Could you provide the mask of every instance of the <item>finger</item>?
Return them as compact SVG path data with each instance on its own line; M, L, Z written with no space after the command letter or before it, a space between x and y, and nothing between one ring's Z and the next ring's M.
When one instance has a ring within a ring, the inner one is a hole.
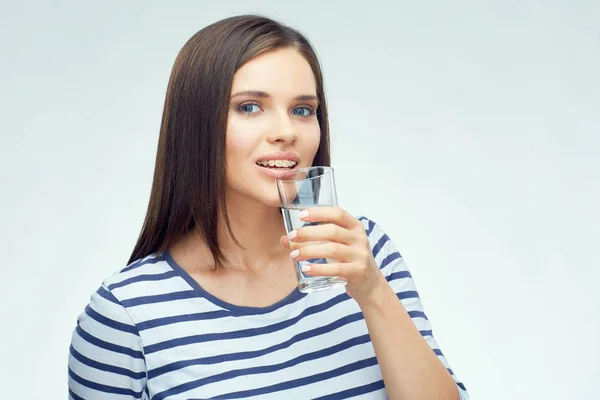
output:
M308 264L303 266L302 269L303 273L312 276L337 276L345 278L350 280L355 274L353 270L353 265L349 263L328 263L326 264Z
M322 243L322 241L312 241L300 242L296 243L295 241L290 241L288 237L286 236L282 236L284 237L280 238L280 243L285 247L291 250L297 249L317 244Z
M331 223L326 224L324 224L302 227L289 233L288 237L292 242L297 243L309 241L331 241L346 244L351 244L355 242L354 232Z
M294 241L290 241L287 235L285 235L280 238L280 244L286 248L290 249L291 250L303 247L308 246L319 243L320 242L309 241L297 243Z
M308 246L320 243L321 241L317 241L307 240L302 242L290 241L288 236L287 235L283 235L280 239L280 244L284 247L291 250Z
M341 262L349 262L356 258L355 252L352 247L338 243L332 242L326 242L297 248L290 253L290 257L296 261L304 261L317 258L335 259Z
M289 249L290 248L288 236L287 235L283 235L280 239L280 244L284 247Z
M312 207L304 209L299 216L301 220L308 222L330 222L347 229L351 229L361 224L358 220L340 207L330 207L324 206L322 207Z

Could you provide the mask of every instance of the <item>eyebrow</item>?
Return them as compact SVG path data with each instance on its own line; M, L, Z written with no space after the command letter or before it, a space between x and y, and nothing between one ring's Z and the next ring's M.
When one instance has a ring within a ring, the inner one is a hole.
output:
M231 96L232 99L239 96L249 96L261 98L269 98L271 97L268 92L262 91L249 90L247 91L242 91L235 94ZM306 95L300 95L295 97L294 100L301 101L309 101L314 100L318 102L318 97L315 95L304 94Z

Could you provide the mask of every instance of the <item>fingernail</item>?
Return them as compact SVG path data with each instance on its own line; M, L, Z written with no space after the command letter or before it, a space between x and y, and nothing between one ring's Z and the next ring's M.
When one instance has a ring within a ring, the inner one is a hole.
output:
M292 250L294 251L290 252L290 258L295 259L299 254L299 250Z
M295 230L292 231L288 233L288 238L289 240L293 240L297 235L297 231Z
M309 272L311 270L311 266L309 265L303 265L302 268L301 268L303 272Z
M301 211L298 215L298 218L302 219L306 218L309 214L310 213L306 210Z

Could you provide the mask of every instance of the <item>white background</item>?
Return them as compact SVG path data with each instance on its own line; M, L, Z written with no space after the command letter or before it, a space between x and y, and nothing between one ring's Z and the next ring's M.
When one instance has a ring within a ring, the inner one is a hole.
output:
M1 399L66 399L67 358L71 332L80 313L104 278L125 265L139 233L148 201L164 96L172 64L181 46L199 29L223 17L257 11L301 29L312 40L323 64L331 116L333 156L341 205L353 213L366 215L386 228L411 268L439 342L457 375L465 382L473 399L492 400L521 399L600 399L599 327L600 173L600 1L435 1L431 2L255 1L201 1L3 2L0 19L1 245Z

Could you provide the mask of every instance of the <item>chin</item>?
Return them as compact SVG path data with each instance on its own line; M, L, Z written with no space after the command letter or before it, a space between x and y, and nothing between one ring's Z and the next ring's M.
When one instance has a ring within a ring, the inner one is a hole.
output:
M277 208L281 207L281 202L279 196L279 195L276 191L274 196L269 194L270 193L265 193L261 196L260 201L268 207Z
M263 205L272 208L281 208L281 203L278 191L276 187L259 186L254 188L241 188L237 190L232 190L228 195L229 199L232 200L241 207L245 204Z
M228 185L228 197L231 199L235 199L234 202L242 207L245 202L247 203L261 204L273 208L281 208L281 202L278 191L277 185L274 179L262 177L259 180L252 176L245 176L231 181Z

